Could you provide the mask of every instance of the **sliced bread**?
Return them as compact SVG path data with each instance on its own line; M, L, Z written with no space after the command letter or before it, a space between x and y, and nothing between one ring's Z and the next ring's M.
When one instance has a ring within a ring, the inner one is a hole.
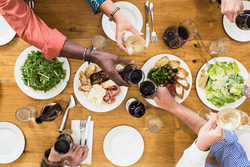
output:
M159 59L155 62L155 67L157 68L162 67L168 64L169 63L169 59L166 55L165 57L163 57Z
M204 89L206 85L208 79L208 75L206 70L203 69L202 68L200 77L198 81L198 86L202 89Z
M92 87L93 86L80 86L78 89L78 90L86 92L90 92L90 91Z
M183 78L185 79L179 78L178 77L177 82L187 90L188 90L190 85L189 84L186 80L187 79Z
M168 64L170 65L172 69L177 69L179 67L180 63L179 61L175 60L170 60Z
M176 83L176 87L175 91L178 96L182 99L184 95L184 88L178 83Z
M184 69L180 67L178 67L177 70L178 70L177 75L179 78L183 78L183 79L187 77L188 77L189 73Z

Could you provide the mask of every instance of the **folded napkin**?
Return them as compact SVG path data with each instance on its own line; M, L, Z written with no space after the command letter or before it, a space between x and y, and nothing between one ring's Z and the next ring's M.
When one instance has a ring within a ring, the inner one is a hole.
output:
M81 162L81 164L91 164L92 162L92 152L93 138L93 134L94 122L92 121L90 121L89 126L89 133L87 141L87 144L86 144L89 149L88 155L86 159ZM71 128L76 134L76 139L74 139L74 142L78 144L80 143L80 120L72 120L71 123ZM84 129L82 135L82 141L81 145L84 145L85 139L85 127L82 129ZM83 121L86 122L86 120Z

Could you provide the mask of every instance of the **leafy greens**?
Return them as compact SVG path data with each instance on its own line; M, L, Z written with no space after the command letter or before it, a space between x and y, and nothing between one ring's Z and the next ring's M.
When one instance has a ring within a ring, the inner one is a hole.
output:
M236 102L234 101L243 97L243 89L242 84L244 83L245 79L241 76L239 74L240 70L236 62L235 61L233 62L228 62L230 63L224 62L216 62L215 64L211 64L209 69L207 70L208 76L209 77L205 87L206 95L207 100L212 102L215 106L219 108L225 105L225 103L231 103Z
M23 66L21 66L21 69L23 77L22 78L26 86L29 86L35 90L40 90L45 92L45 93L56 86L60 81L65 79L66 75L66 70L62 67L64 62L61 62L57 61L57 58L53 58L52 60L45 59L42 55L40 51L34 52L36 51L31 51L31 54L28 54L27 58Z

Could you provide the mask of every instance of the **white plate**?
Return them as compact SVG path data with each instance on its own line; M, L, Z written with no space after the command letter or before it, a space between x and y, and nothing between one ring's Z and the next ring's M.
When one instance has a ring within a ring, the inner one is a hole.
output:
M139 160L143 153L144 149L144 142L142 137L140 133L135 129L129 126L118 126L109 131L104 140L103 146L104 152L108 160L112 163L118 166L129 166L135 163Z
M235 23L231 23L228 18L227 18L225 14L223 17L223 25L226 32L231 38L237 41L241 42L245 42L250 41L250 30L243 30L239 29ZM242 1L242 2L244 6L244 10L250 10L250 2L248 1Z
M49 99L54 97L61 93L67 85L68 80L69 82L70 72L70 68L68 60L65 58L57 58L59 62L64 62L63 65L63 67L66 71L66 76L64 80L63 80L58 84L57 84L55 88L53 88L45 93L42 91L38 90L36 91L31 88L31 87L24 85L24 83L22 79L22 72L20 69L21 67L24 63L27 58L27 55L32 51L36 51L40 50L33 46L31 46L23 51L18 58L16 62L14 71L15 77L17 84L22 91L27 95L35 99Z
M14 161L20 157L23 152L25 145L25 139L23 134L21 130L15 125L11 123L7 122L0 122L0 164L5 164L10 163Z
M236 133L238 137L238 141L243 147L247 155L249 162L250 160L250 146L249 142L250 136L250 127L247 128L247 129L243 131L241 130L236 130L235 133Z
M199 71L196 80L196 90L198 94L199 97L204 104L208 107L214 110L216 110L218 111L225 108L236 108L242 104L245 101L246 97L244 96L238 100L237 99L234 103L230 103L230 104L225 103L225 106L219 108L213 105L212 102L208 101L206 98L206 94L205 90L202 90L202 89L198 87L198 81L200 77L202 68L203 69L208 70L208 66L205 64L204 64ZM247 79L248 75L248 73L246 69L241 63L236 60L232 58L226 57L219 57L215 60L222 62L231 62L235 61L237 63L240 70L239 75L240 75L245 79ZM210 60L209 63L209 64L213 64L215 63L214 60Z
M126 17L131 23L139 32L142 30L143 24L143 20L142 15L140 11L136 6L131 3L123 1L119 1L114 4L118 7L120 7L120 10ZM103 13L102 22L102 26L105 33L110 39L116 42L116 24L114 21L110 22L108 17L104 14ZM125 35L125 38L132 35L132 33L131 32L127 32Z
M0 26L1 24L0 29L0 46L3 45L7 44L8 43L15 37L16 33L10 26L2 16L0 13Z
M186 70L189 74L187 78L186 79L187 81L190 85L189 89L187 90L184 89L184 95L183 99L176 95L175 97L175 101L179 102L177 103L182 103L188 96L191 90L192 84L192 77L191 72L189 68L185 62L181 59L176 56L169 54L160 54L151 58L145 63L141 69L145 74L145 78L147 78L147 75L150 70L151 69L153 68L156 61L161 58L165 56L166 56L170 59L168 60L178 60L180 63L180 67ZM156 104L154 100L150 99L144 99L152 105L156 107L159 107Z
M75 75L74 80L74 84L73 86L75 95L77 99L82 105L83 106L89 110L96 112L105 112L110 111L114 109L120 105L125 98L127 93L128 88L123 86L120 87L121 91L121 93L115 98L116 100L114 103L110 104L104 102L100 105L98 106L94 104L87 100L87 98L85 92L81 91L78 90L79 87L82 86L79 79L79 75L80 71L86 71L84 70L88 67L88 63L86 61L78 70Z

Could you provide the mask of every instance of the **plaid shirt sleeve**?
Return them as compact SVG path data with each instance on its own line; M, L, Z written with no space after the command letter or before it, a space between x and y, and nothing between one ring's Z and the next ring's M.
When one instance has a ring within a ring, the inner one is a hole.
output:
M87 0L87 1L94 12L96 14L100 12L99 9L100 5L106 0Z
M41 162L40 167L60 167L61 163L62 162L58 162L54 163L49 161L48 159L51 149L49 149L45 151L44 156Z
M222 167L250 167L250 163L244 150L240 143L238 142L238 138L236 134L234 132L225 130L225 138L212 146L210 153L214 154L215 158L222 164Z

